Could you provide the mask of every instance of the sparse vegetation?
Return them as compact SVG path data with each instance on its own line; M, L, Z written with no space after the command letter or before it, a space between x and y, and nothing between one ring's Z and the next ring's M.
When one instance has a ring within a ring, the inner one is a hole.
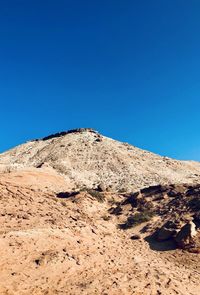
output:
M111 216L109 215L103 215L102 218L104 221L109 221L111 218Z
M103 193L95 190L93 189L91 189L84 187L79 191L84 191L86 192L96 199L97 199L97 201L101 203L105 201L105 197Z
M66 202L62 201L61 200L61 205L65 207L67 206Z
M144 222L150 221L149 220L153 217L154 213L155 212L150 211L146 211L142 212L136 213L133 215L128 217L126 222L122 224L120 224L117 226L121 229L128 229L133 227Z
M109 210L110 214L118 215L122 214L122 209L120 205L116 206L118 207L111 207Z
M102 202L101 203L105 201L105 197L103 193L90 189L86 191L93 197L96 198L98 202Z

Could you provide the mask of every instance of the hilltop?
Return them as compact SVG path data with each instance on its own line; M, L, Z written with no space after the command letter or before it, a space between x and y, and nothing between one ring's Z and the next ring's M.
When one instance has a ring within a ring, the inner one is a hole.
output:
M129 144L120 142L101 135L96 131L90 128L81 128L55 134L39 139L33 140L18 146L0 155L0 171L10 171L21 170L33 167L37 168L48 167L52 168L60 174L65 176L65 179L75 188L85 187L92 188L96 188L100 186L105 189L119 191L133 191L140 188L151 185L173 183L193 183L198 182L200 175L200 163L189 161L180 161L160 156L138 148Z

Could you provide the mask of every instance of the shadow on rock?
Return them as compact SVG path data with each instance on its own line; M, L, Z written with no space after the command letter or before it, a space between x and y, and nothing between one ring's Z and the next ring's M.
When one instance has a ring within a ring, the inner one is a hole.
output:
M145 238L146 242L147 241L149 245L151 250L158 251L168 251L177 249L177 245L173 239L171 239L163 241L158 241L155 239L155 235L153 235L155 234L151 235Z
M59 198L65 199L68 198L75 196L79 193L77 192L59 192L59 194L58 192L56 196Z

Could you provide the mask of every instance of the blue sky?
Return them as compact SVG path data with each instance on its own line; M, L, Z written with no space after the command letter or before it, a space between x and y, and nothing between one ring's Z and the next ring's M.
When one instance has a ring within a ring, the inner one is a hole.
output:
M85 1L79 0L47 0L8 0L0 2L0 104L1 108L0 119L0 152L30 139L44 136L59 131L80 127L91 127L108 136L163 155L181 159L189 159L200 160L200 139L199 135L200 123L199 109L200 103L200 1L166 0L139 1L129 0Z

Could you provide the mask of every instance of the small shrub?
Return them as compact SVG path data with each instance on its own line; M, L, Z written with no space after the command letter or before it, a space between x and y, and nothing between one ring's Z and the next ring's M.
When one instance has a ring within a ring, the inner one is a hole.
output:
M85 191L89 194L96 199L97 199L97 201L102 203L103 202L105 201L105 197L104 194L98 191L91 189L85 188L81 191Z
M145 222L149 221L154 214L154 212L150 211L145 211L143 212L137 213L133 215L128 217L126 222L122 224L120 224L117 226L121 229L128 229L133 227L144 222Z
M67 206L66 202L62 201L61 200L61 205L65 207Z
M111 207L109 210L109 213L115 215L121 215L122 213L122 209L119 205L115 207Z
M111 218L111 216L107 215L103 215L102 218L104 221L109 221Z
M83 186L79 188L79 191L81 192L85 192L89 189L85 186Z

